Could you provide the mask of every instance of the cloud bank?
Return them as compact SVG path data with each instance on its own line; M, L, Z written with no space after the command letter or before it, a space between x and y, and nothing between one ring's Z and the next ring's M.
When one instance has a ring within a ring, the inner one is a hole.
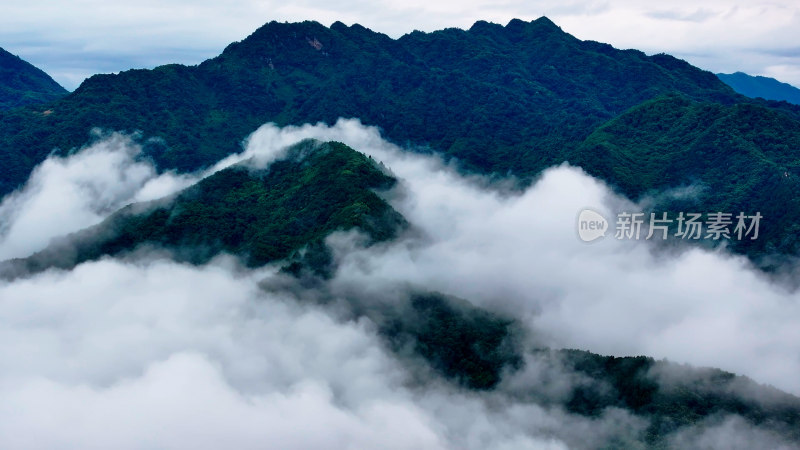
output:
M259 293L252 274L237 278L225 265L194 268L161 261L138 267L111 260L82 265L70 273L52 273L0 287L2 343L0 440L5 448L193 448L262 448L266 445L288 448L371 448L389 443L391 448L442 448L437 433L426 424L431 420L401 391L394 394L401 372L395 363L385 355L364 323L339 324L319 311L305 310Z
M437 159L410 154L382 140L378 131L352 120L340 120L335 126L261 127L250 140L286 140L286 136L341 141L385 163L402 181L402 193L389 202L410 221L425 238L414 237L377 248L355 249L346 238L330 240L340 255L340 271L334 283L344 289L349 285L380 292L410 284L467 299L482 307L497 310L527 322L543 344L621 356L642 354L696 365L720 367L800 394L800 332L795 325L800 319L800 297L760 277L743 258L694 248L670 257L641 242L606 239L587 246L576 237L576 215L587 205L612 218L612 208L636 206L613 194L606 185L574 167L562 166L547 170L535 184L520 194L479 177L464 177ZM259 146L251 146L247 152L257 153Z
M68 157L52 155L34 169L28 181L22 189L7 196L0 203L0 260L23 257L46 247L52 238L80 230L96 224L113 212L130 203L157 199L175 192L194 183L199 178L189 175L178 175L172 172L157 174L151 162L141 159L141 147L132 136L114 133L104 137L101 131L96 131L97 142Z
M217 448L221 446L301 448L583 448L642 432L647 422L614 408L595 420L571 415L556 407L543 407L516 397L514 388L553 370L529 358L525 370L509 376L496 392L477 394L432 378L420 385L417 371L388 351L370 319L339 316L334 308L304 301L294 290L262 289L266 280L286 282L273 266L250 272L225 255L202 267L180 264L156 256L127 260L107 259L0 284L0 426L0 442L4 448ZM668 257L643 244L605 239L589 245L578 240L575 220L579 209L589 206L606 215L618 205L633 206L575 167L552 167L524 191L514 190L514 181L497 182L462 175L436 158L409 153L383 140L378 130L347 119L330 126L262 127L248 139L244 153L228 157L204 174L157 174L128 138L115 135L65 159L50 158L37 169L24 189L2 201L6 232L0 238L0 249L20 255L34 250L56 235L97 222L124 203L165 195L229 164L251 159L262 166L279 157L284 147L307 138L342 141L384 163L402 182L387 198L415 227L393 243L363 248L351 233L329 237L339 268L328 287L332 295L344 297L350 292L391 302L392 295L418 288L461 297L479 306L517 318L529 328L531 345L574 347L614 355L641 354L730 370L796 393L800 339L795 325L800 317L797 294L786 293L755 274L743 259L694 249ZM778 439L757 428L740 427L733 416L672 437L679 445L725 444L732 428L743 434L737 443ZM555 400L576 380L564 373L541 390ZM48 211L57 206L61 219L54 221ZM48 226L32 226L38 219L51 221Z

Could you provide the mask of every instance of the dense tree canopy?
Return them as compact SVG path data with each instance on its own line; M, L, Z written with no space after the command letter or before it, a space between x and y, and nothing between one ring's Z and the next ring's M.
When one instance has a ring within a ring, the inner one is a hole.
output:
M383 172L374 161L342 144L307 141L291 148L286 158L272 163L268 169L257 169L241 164L219 171L174 196L143 204L132 204L117 212L97 226L67 237L31 257L7 263L6 271L12 274L43 270L50 266L67 267L103 256L130 252L144 245L157 250L169 250L179 259L200 264L223 252L239 256L246 265L256 267L272 261L286 259L302 248L319 242L336 230L360 229L375 241L390 239L405 225L405 220L372 190L390 188L396 180Z
M0 111L27 105L42 104L47 104L66 95L67 91L57 83L46 73L18 57L0 48Z

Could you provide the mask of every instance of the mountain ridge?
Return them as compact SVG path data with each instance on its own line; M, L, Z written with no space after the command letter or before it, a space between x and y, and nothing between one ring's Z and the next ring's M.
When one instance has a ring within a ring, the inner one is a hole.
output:
M166 65L151 70L134 70L90 77L45 117L37 110L0 118L0 140L29 167L57 148L63 153L84 143L90 127L135 131L164 139L168 146L152 153L162 167L191 171L238 150L239 140L268 120L281 125L334 121L340 117L359 117L365 124L381 126L387 137L397 142L431 147L478 171L532 176L546 165L559 162L561 149L586 136L590 129L644 99L676 89L696 97L735 101L736 94L712 75L662 57L648 57L639 51L614 49L572 37L546 19L532 22L512 21L489 37L480 31L485 25L473 25L473 31L450 29L429 33L414 32L395 40L357 25L334 24L330 29L312 21L295 24L267 23L242 41L230 44L220 55L195 66ZM19 170L0 180L0 192L6 193L23 181L29 170ZM623 83L605 92L596 93L602 80ZM526 142L538 141L540 150L532 155ZM626 62L609 65L608 52ZM579 66L590 69L589 77L582 75ZM642 75L630 76L628 64ZM450 98L444 102L430 102L430 98ZM192 127L196 133L183 132ZM670 69L676 74L664 76ZM321 47L312 45L315 38Z
M49 103L65 96L68 92L43 71L17 56L5 50L0 47L0 110L15 108L29 105Z
M568 161L579 164L614 187L626 185L619 172L602 168L611 162L596 158L589 141L595 132L633 108L663 96L681 96L691 101L728 106L739 104L756 105L742 121L760 123L779 114L786 123L800 122L800 106L750 99L737 93L714 75L664 53L649 56L638 50L621 50L593 41L582 41L566 33L547 18L531 21L512 20L505 26L478 21L468 30L450 28L429 33L413 32L396 39L360 26L335 22L330 28L313 21L297 23L268 22L243 40L228 45L220 55L194 66L168 65L149 70L136 70L90 77L77 90L45 111L36 107L0 114L0 164L9 169L0 179L0 193L10 192L26 178L32 167L53 152L65 155L82 145L91 127L122 131L142 131L144 152L163 170L195 171L241 150L242 140L266 121L282 126L321 122L331 124L341 117L357 117L367 125L378 126L387 140L418 151L435 152L457 163L462 170L498 177L513 176L528 184L544 169ZM749 172L762 172L777 164L768 157L780 151L782 130L774 129L775 139L762 139L750 132L742 145L760 148L748 158ZM722 169L722 176L736 181L723 204L746 204L754 200L753 181ZM659 188L675 188L656 181L624 192L635 200ZM683 152L680 167L707 166L703 153ZM778 253L791 254L797 245L781 237L764 245ZM655 147L641 147L634 156L658 160ZM723 169L729 161L724 148L716 148ZM777 230L791 227L780 221L771 225ZM618 133L634 135L638 131L628 127ZM655 135L664 132L656 125L648 130ZM739 136L727 136L719 142L743 139ZM679 142L691 136L666 136ZM674 177L680 184L691 174ZM673 128L670 133L686 133L684 128Z
M785 101L796 105L800 105L800 89L790 84L782 82L773 78L762 76L754 76L741 72L736 72L731 74L717 73L717 77L730 86L740 94L755 98L763 98L768 100L781 101Z
M325 237L332 232L358 229L375 242L390 239L407 226L405 219L372 190L387 190L397 182L371 159L340 143L308 140L290 147L284 157L263 168L255 168L245 161L219 171L168 197L148 202L130 204L112 214L100 224L56 240L50 246L28 257L11 260L0 266L0 275L11 278L33 274L51 268L70 269L78 264L108 256L129 254L142 247L171 251L173 259L203 265L222 252L237 256L246 267L259 267L272 261L286 260L295 267L286 267L296 272L309 269L325 274ZM307 266L315 258L322 258L317 265Z

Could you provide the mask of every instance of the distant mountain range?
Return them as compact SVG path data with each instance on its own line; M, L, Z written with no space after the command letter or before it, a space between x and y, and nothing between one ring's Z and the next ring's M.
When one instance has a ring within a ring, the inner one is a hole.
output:
M43 71L0 47L0 110L8 109L27 105L42 104L56 100L65 96L68 92Z
M269 120L281 125L336 121L340 117L358 117L366 124L380 126L387 137L397 142L429 148L459 159L465 168L483 173L512 174L529 179L550 165L557 164L599 125L643 101L676 91L694 100L733 103L743 99L713 75L667 55L648 56L636 50L618 50L608 45L575 39L544 17L529 23L514 19L505 27L480 21L468 30L448 29L431 33L414 32L395 40L357 25L349 26L336 22L329 29L315 22L266 24L243 41L229 45L220 56L191 67L175 65L91 77L47 114L40 108L0 117L0 141L8 150L2 164L13 169L0 179L0 193L7 192L25 180L31 168L57 147L62 153L85 143L91 127L144 132L146 137L160 137L166 145L149 151L161 167L193 171L239 149L242 138Z
M754 98L762 98L770 100L786 101L800 106L800 89L790 84L781 82L773 78L761 76L752 76L742 72L737 72L732 74L726 74L720 73L716 75L724 82L730 86L737 92L743 95Z

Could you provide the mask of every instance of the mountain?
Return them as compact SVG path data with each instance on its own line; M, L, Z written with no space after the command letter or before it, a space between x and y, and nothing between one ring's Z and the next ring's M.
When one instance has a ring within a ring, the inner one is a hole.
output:
M732 119L765 124L774 119L789 128L773 127L770 139L764 139L755 132L740 134L722 127L714 128L721 138L705 142L724 162L736 157L754 173L786 173L784 161L771 159L783 153L800 116L800 106L743 97L713 75L665 54L650 56L635 50L619 50L605 44L576 39L544 17L530 22L513 20L505 26L478 21L469 30L447 29L430 33L414 32L395 40L357 25L349 26L336 22L329 29L315 22L266 24L242 41L231 44L219 56L192 67L173 65L91 77L71 94L50 106L0 112L0 163L6 169L0 177L0 194L10 192L26 179L31 169L53 151L65 154L85 143L92 128L142 132L145 151L162 169L197 170L241 149L242 139L266 121L284 125L334 121L340 117L359 117L365 124L378 126L388 139L421 151L435 151L458 160L464 170L498 176L515 175L526 184L545 168L568 161L582 166L636 200L653 194L654 190L680 188L686 183L730 183L713 207L734 206L747 211L762 208L753 194L757 180L745 177L725 164L711 169L704 152L672 152L680 161L662 158L663 144L637 148L626 172L612 167L614 155L595 150L598 136L612 129L618 138L643 135L636 122L617 120L632 109L664 96L678 96L690 101L727 108L741 105ZM654 115L642 143L668 141L675 145L692 140L699 131L691 127L658 125ZM792 256L798 245L794 238L775 234L759 241L760 250ZM799 206L787 201L788 213L767 217L773 230L790 229ZM730 155L726 143L754 150ZM664 170L675 172L668 178L653 176ZM645 169L640 181L629 182ZM747 247L735 247L751 256Z
M544 17L531 22L513 20L504 26L479 21L468 30L447 29L431 33L414 32L395 40L357 25L349 26L336 22L329 29L315 22L266 24L242 41L229 45L221 55L196 66L167 65L151 70L133 70L112 75L97 75L85 81L77 90L45 111L39 107L0 115L0 144L6 149L0 162L8 169L0 180L0 194L9 192L25 180L31 168L56 148L63 154L84 143L92 127L123 131L141 130L145 136L161 138L147 149L161 167L186 171L204 167L239 149L242 138L267 121L283 125L336 121L338 117L358 117L366 124L379 126L389 139L457 157L465 168L483 173L514 174L529 180L545 167L562 162L566 151L579 143L599 125L633 106L666 93L679 92L693 99L729 103L744 99L713 75L667 55L649 56L635 50L617 50L609 45L576 39Z
M299 271L304 268L324 273L326 266L323 238L337 230L360 229L376 242L388 239L405 226L404 218L374 193L373 189L387 189L395 183L374 161L342 144L307 141L290 148L286 157L271 164L268 169L256 169L244 162L220 171L173 196L151 202L129 205L96 226L63 238L46 249L27 258L7 262L0 272L9 277L38 272L51 267L70 268L77 264L104 256L126 254L143 247L169 251L179 260L202 265L221 252L239 256L248 267L258 267L275 260L289 260L293 263L287 270ZM297 253L307 246L309 251Z
M285 274L300 283L287 282L302 301L335 305L344 320L369 320L384 343L412 372L420 370L419 380L427 380L430 373L455 389L467 390L470 396L487 395L501 404L531 405L565 411L592 421L611 411L622 411L647 425L643 430L626 426L619 436L597 436L598 444L627 448L662 448L673 433L732 415L791 442L800 442L800 398L721 370L694 368L645 357L614 357L576 350L529 347L524 324L515 319L474 306L469 301L432 292L384 292L366 289L333 294L325 281L331 262L320 240L333 231L359 228L376 241L389 239L407 223L371 190L391 188L396 182L373 161L340 143L305 142L292 148L284 158L263 169L246 162L222 170L171 197L148 203L129 205L99 225L61 239L39 254L0 265L0 274L6 277L22 276L54 267L71 268L76 264L108 255L124 256L139 251L169 251L174 259L201 264L223 251L240 256L246 265L255 267L282 259ZM286 289L275 278L260 285L265 291Z
M64 97L68 92L43 71L0 47L0 111L27 105L44 104Z
M530 403L546 407L562 407L571 413L595 419L610 409L619 408L646 422L647 426L641 434L631 427L620 443L596 442L597 448L667 448L666 438L672 433L729 415L738 415L746 422L772 432L791 442L800 442L800 399L771 387L760 385L749 379L716 369L697 368L642 356L616 357L568 349L524 348L520 335L521 325L512 319L472 306L469 302L435 293L417 292L398 303L362 299L350 300L359 305L390 304L394 307L366 314L379 324L380 332L391 348L402 355L409 350L443 377L472 389L490 391L511 396L516 405ZM514 378L514 374L523 372L527 366L536 376ZM551 383L560 384L564 389L554 397Z
M798 105L800 105L800 89L787 83L784 83L772 78L761 76L753 76L740 72L730 74L718 73L717 77L730 86L737 92L743 95L754 98L762 98L770 100L784 101Z
M239 257L246 266L255 267L278 261L302 301L334 304L345 319L369 320L388 349L408 363L409 371L422 370L421 381L429 372L455 390L467 390L471 396L485 395L499 404L530 405L557 409L591 420L619 410L646 424L642 430L626 426L619 436L597 436L598 444L625 448L664 447L672 434L732 415L792 442L800 442L800 398L721 370L693 368L646 357L615 357L568 349L531 348L522 322L475 306L468 301L432 292L378 292L366 288L332 294L325 282L333 263L322 240L333 231L359 229L375 242L391 239L408 225L401 215L373 191L390 189L397 183L378 163L341 143L306 141L288 149L285 156L264 168L249 160L216 172L177 194L156 201L129 205L94 227L57 240L42 252L0 265L0 274L8 279L52 268L71 268L79 263L107 256L136 256L136 252L166 251L177 260L201 265L223 251ZM672 110L674 127L695 124L697 117L712 116L724 129L726 117L738 124L737 110L764 107L753 105L722 105L676 97L660 98L622 114L617 121L638 120L647 132L646 118ZM613 140L615 128L608 123L588 139ZM268 292L279 282L273 279L259 286ZM620 145L613 150L621 155L628 150ZM766 109L768 113L784 117L783 113ZM623 184L620 189L639 189Z
M545 18L528 23L515 20L504 26L479 22L468 30L449 29L431 33L415 32L396 40L359 26L269 23L215 58L193 67L175 65L92 77L75 92L47 106L33 106L0 113L2 192L13 190L54 148L63 155L82 145L92 127L141 132L145 153L163 169L198 170L239 149L243 138L267 120L281 125L333 120L350 115L377 126L393 141L457 158L464 170L501 176L512 174L529 183L544 167L568 161L609 182L619 192L654 208L762 212L769 221L761 240L733 245L734 249L756 258L800 251L795 237L800 210L794 201L800 142L800 107L743 98L710 74L664 54L652 56L571 37ZM370 244L392 239L410 224L379 195L398 181L378 163L339 142L304 141L265 168L253 159L221 170L170 197L126 206L95 226L57 240L38 254L0 264L0 277L13 278L111 256L131 258L160 251L181 262L204 264L220 253L229 253L250 268L278 262L282 273L259 281L258 290L295 293L297 301L332 305L336 321L351 322L380 338L416 377L409 381L440 385L456 395L486 400L486 407L511 411L510 417L525 423L527 412L552 409L559 416L617 420L620 435L591 437L599 448L664 448L673 433L733 416L794 443L800 442L800 398L720 370L688 367L643 356L615 358L577 350L536 347L535 332L524 322L474 305L467 300L408 287L378 290L380 283L352 287L330 282L335 263L323 240L335 231L361 230ZM683 188L689 195L662 195ZM24 318L40 328L40 317Z
M758 212L765 218L758 239L731 239L732 248L749 255L764 268L777 268L776 254L797 255L800 251L800 242L792 237L799 233L800 210L795 203L796 193L800 186L800 122L784 112L760 105L743 103L732 105L694 101L681 96L666 96L647 102L633 108L595 130L575 151L569 160L594 176L613 181L613 187L632 199L645 199L649 194L655 211L727 212L735 215L741 212L752 215ZM672 188L683 188L683 195L669 196L657 195Z
M554 363L554 366L587 376L586 383L570 390L566 403L569 411L597 418L608 407L622 408L649 422L642 436L634 436L632 440L615 448L639 448L643 442L649 448L673 448L664 442L667 435L687 427L731 415L737 415L749 423L771 431L790 442L800 442L800 399L768 386L760 385L749 379L716 369L696 368L642 356L632 357L604 356L577 350L540 350L537 354ZM536 388L531 388L529 395L536 396Z

